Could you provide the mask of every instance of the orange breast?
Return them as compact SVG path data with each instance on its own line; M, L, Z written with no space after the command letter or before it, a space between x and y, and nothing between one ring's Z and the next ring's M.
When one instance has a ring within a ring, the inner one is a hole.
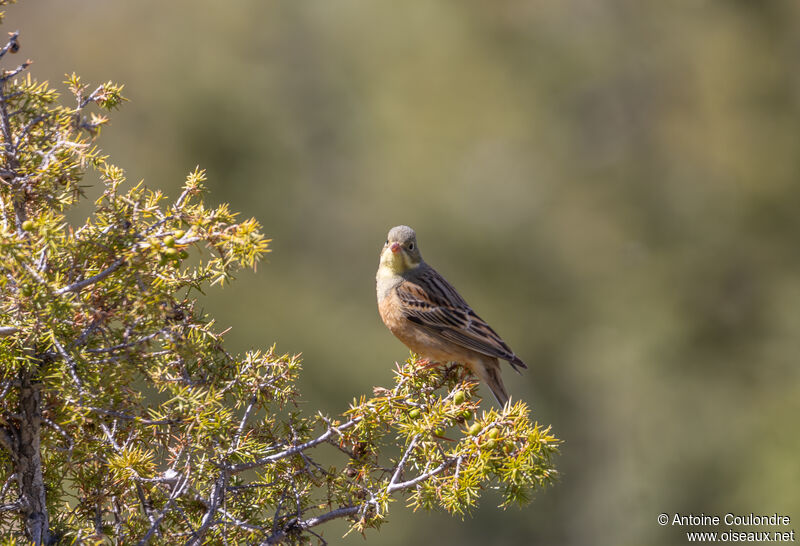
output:
M382 320L393 334L410 347L409 331L414 325L405 318L402 312L402 305L394 289L390 290L387 295L379 303L379 312Z

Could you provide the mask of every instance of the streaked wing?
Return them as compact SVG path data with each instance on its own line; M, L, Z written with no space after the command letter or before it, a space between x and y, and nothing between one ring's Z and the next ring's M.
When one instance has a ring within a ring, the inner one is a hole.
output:
M444 278L424 263L411 279L407 279L397 287L397 293L404 306L404 313L407 319L430 330L434 333L449 341L484 354L506 360L515 368L520 367L527 368L495 331L472 310L466 302Z

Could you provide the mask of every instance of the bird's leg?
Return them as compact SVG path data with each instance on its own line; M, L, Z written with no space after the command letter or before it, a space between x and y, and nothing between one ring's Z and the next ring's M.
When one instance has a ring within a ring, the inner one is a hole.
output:
M459 367L459 364L450 361L444 369L444 379L457 377L457 371Z
M422 358L417 361L417 365L419 369L424 370L434 368L440 365L440 362L432 361L427 358Z

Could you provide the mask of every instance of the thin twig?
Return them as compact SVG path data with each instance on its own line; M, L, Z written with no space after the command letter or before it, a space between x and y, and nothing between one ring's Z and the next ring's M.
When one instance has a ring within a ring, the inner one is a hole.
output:
M224 517L220 521L222 524L234 526L238 527L252 531L259 531L264 532L265 528L261 526L254 525L236 518L233 515L221 508L217 511ZM230 487L227 488L230 490Z
M66 451L72 452L74 446L74 442L72 438L65 432L63 428L56 423L51 420L46 418L42 418L42 422L55 430L67 441L68 445Z
M160 524L163 519L171 509L173 503L178 498L187 490L189 485L188 472L187 475L178 480L175 484L172 490L169 498L157 517L153 521L151 526L145 535L137 544L137 546L145 546L157 531Z
M22 508L22 503L18 501L13 503L0 505L0 512L21 510L20 509Z
M11 380L7 380L2 383L2 390L0 390L0 401L2 401L8 393L10 389L14 382Z
M19 147L22 143L23 139L25 139L34 126L48 118L44 115L41 115L34 118L23 127L20 131L15 143L15 148L19 149Z
M188 196L191 191L191 189L189 188L185 188L174 204L174 208L177 210L181 209L182 206L185 200Z
M124 343L109 347L90 349L86 349L86 352L94 354L105 353L111 352L128 348L144 343L166 332L170 329L168 326L157 331L130 342Z
M71 376L78 390L79 395L82 397L85 392L81 381L77 373L77 365L73 358L67 353L54 334L53 333L52 339L55 346L58 351L67 363L68 363Z
M111 430L110 431L106 424L101 422L100 426L113 448L117 453L121 453L122 449L116 441Z
M77 113L84 108L90 103L96 99L105 89L105 85L100 85L88 96L79 102L79 106L76 109L76 113Z
M306 530L334 519L352 516L359 512L361 506L346 506L331 511L302 521L294 521L290 527L295 529ZM266 540L262 542L262 545L267 545L278 544L286 539L287 529L280 529L269 536Z
M353 516L365 510L370 505L374 505L375 501L371 499L360 505L342 507L304 520L293 520L279 530L273 529L273 533L261 544L268 545L277 544L285 540L288 532L292 529L306 530L334 519ZM397 471L403 467L412 448L415 443L416 439L409 446L397 467L395 474L386 489L387 494L413 487L419 483L441 473L461 461L462 457L449 458L437 467L414 478L404 482L396 483L396 479L399 475Z
M257 401L257 398L254 394L250 399L248 405L246 409L239 425L233 439L231 447L227 453L230 454L239 447L240 439L244 429L247 421Z
M391 488L397 482L411 453L415 449L419 436L420 435L416 435L412 440L397 465L394 473L391 479L388 487Z
M3 74L0 78L0 82L5 82L17 75L21 72L25 70L33 61L27 60L19 65L14 69L6 71Z
M410 480L403 482L394 484L387 487L387 492L392 493L396 491L407 489L440 473L452 466L461 458L459 457L445 460L444 462L434 469L420 475Z
M0 59L10 50L18 50L18 44L17 39L18 41L19 31L14 31L16 32L10 33L8 41L0 50Z
M272 455L250 462L227 466L226 469L231 473L237 473L270 463L290 456L325 442L334 434L351 427L361 421L361 417L357 417L337 427L331 427L324 433L315 439L293 447Z
M156 426L178 424L183 421L179 419L173 419L151 420L140 417L130 415L120 412L91 406L79 405L80 408L85 409L120 419L132 421L146 425Z
M126 262L125 258L119 258L103 271L91 277L74 283L65 287L63 287L55 291L56 295L61 295L68 292L78 292L84 288L102 280L121 267Z
M201 524L192 538L187 542L187 546L199 546L202 542L204 535L211 527L222 500L227 480L227 474L224 470L217 479L208 500L207 504L208 508L202 519Z
M7 101L0 101L0 130L2 134L4 142L4 153L7 159L6 167L13 172L17 172L19 165L19 160L16 154L16 149L13 144L12 132L10 122L10 116L8 110ZM22 233L21 227L21 223L25 218L25 212L24 207L17 200L12 198L15 211L17 224L16 227L19 233ZM16 43L18 33L13 33L8 42L0 51L0 58ZM3 84L2 90L4 93L5 87Z
M21 262L23 266L34 279L41 284L46 285L47 283L45 279L40 276L38 271L25 262ZM23 210L24 212L24 207Z
M5 427L0 427L0 447L6 450L7 454L12 458L15 463L18 461L17 443L17 439L11 428Z
M15 472L8 476L6 481L0 489L0 499L4 498L7 492L11 485L17 478L17 474Z

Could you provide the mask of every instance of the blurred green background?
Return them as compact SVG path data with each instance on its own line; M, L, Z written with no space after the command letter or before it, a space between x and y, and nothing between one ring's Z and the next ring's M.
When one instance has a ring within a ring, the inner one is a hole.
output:
M800 273L800 2L786 1L641 2L634 0L357 2L353 1L101 1L29 0L7 10L6 30L21 29L21 57L33 58L32 74L58 85L71 70L96 84L110 79L123 83L131 102L113 116L99 143L130 176L175 197L186 174L198 163L209 171L212 198L261 221L274 242L269 262L203 300L235 351L278 343L278 350L305 355L301 386L308 410L342 411L353 397L392 382L393 362L409 355L380 322L375 305L374 272L387 228L404 222L417 229L423 253L531 366L525 375L504 374L512 395L529 401L536 417L565 441L558 463L563 478L524 509L497 510L497 497L487 492L480 509L464 521L438 513L413 514L396 502L384 530L367 534L370 545L684 544L681 529L656 525L658 513L780 513L800 521ZM331 544L362 544L360 536L339 539L346 527L340 521L323 530Z

